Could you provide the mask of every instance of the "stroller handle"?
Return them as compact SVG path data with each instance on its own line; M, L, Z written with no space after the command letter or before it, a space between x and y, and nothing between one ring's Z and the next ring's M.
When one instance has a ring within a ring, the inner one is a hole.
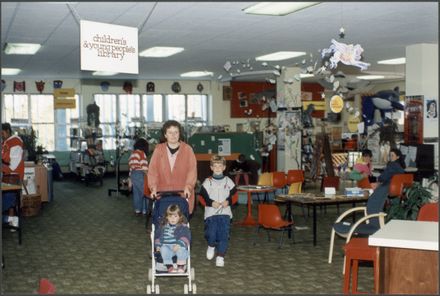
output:
M179 194L184 193L184 190L176 190L172 191L158 191L155 196L152 196L153 199L158 199L162 197L176 195L181 195ZM185 194L185 198L187 199L190 197L186 195Z

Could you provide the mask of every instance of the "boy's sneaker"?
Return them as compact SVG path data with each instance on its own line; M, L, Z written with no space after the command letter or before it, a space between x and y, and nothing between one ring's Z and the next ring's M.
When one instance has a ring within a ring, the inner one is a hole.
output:
M8 221L10 226L17 227L18 227L18 220L19 222L18 218L19 220L18 216L10 216L9 218L8 216Z
M212 247L208 246L206 254L207 259L210 260L214 258L215 252L215 247Z
M224 267L224 257L218 256L216 258L216 266L219 267Z

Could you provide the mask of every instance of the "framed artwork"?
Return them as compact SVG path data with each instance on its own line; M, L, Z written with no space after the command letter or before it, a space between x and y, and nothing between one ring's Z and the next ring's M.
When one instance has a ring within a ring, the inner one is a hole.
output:
M228 86L223 86L223 100L230 101L232 97L232 87Z

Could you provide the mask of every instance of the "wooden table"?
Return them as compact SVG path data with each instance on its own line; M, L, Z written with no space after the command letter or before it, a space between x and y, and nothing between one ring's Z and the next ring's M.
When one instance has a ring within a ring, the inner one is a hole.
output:
M411 294L415 295L430 294L438 295L439 291L438 280L438 253L439 247L438 234L439 226L438 222L434 222L399 220L390 220L385 226L369 237L369 245L380 247L379 256L379 284L375 292L381 294Z
M246 185L245 185L241 186L237 186L237 191L242 192L247 192L248 201L247 202L247 214L245 218L242 222L239 223L239 225L246 226L253 226L257 225L257 221L252 217L252 193L264 193L273 192L277 189L275 187L269 186Z
M323 205L337 205L342 204L351 203L354 207L356 203L366 202L369 198L365 196L359 197L349 197L345 195L335 195L331 197L326 197L322 194L306 193L297 193L295 194L287 195L283 194L277 195L276 194L275 201L281 202L285 202L286 204L289 222L293 220L292 217L291 206L292 204L300 206L312 206L313 210L313 245L316 246L317 240L317 218L316 207Z
M20 246L22 242L22 237L21 216L21 193L22 189L21 185L11 184L1 182L1 189L2 193L5 192L15 192L17 193L16 197L17 207L18 225L17 227L9 226L7 227L18 230L18 241Z

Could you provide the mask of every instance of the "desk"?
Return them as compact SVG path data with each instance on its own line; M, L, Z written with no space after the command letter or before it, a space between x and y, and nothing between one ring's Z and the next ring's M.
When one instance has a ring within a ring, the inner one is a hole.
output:
M365 202L369 199L365 196L359 197L348 197L344 195L336 195L330 198L326 197L322 194L304 193L298 193L296 194L286 195L282 194L275 197L275 201L281 202L285 202L287 207L288 217L289 221L292 221L291 208L291 204L302 206L313 206L313 245L316 246L317 240L317 218L316 207L323 205L337 205L341 204L352 203L354 208L356 203Z
M434 294L438 295L438 252L439 248L438 241L438 222L433 222L398 220L392 220L368 238L369 245L380 247L379 260L379 284L376 289L376 293L385 294Z
M19 226L15 227L8 225L8 227L14 229L18 230L18 237L19 245L21 245L22 239L21 215L21 192L22 190L21 185L11 184L1 182L1 191L4 192L15 192L17 193L16 198L17 207L18 225Z
M246 226L255 226L257 225L257 221L252 217L252 198L251 194L254 193L262 193L273 192L277 189L275 187L269 186L246 185L245 185L243 186L238 186L237 189L238 192L247 192L248 201L247 202L247 215L243 221L239 223L239 225Z

